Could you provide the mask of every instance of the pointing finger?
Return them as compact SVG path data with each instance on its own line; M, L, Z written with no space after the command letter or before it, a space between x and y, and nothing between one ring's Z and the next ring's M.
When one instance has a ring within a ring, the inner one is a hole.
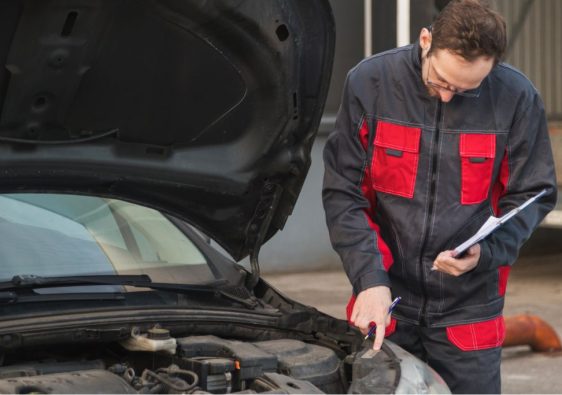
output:
M375 339L373 345L373 350L378 351L381 347L384 339L385 331L385 326L382 324L376 326L376 334Z

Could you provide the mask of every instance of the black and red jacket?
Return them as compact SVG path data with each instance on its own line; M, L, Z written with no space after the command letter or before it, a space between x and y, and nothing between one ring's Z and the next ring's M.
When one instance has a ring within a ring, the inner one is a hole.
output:
M416 324L439 327L487 321L501 316L508 274L521 246L555 204L557 190L551 150L543 104L536 90L523 74L506 64L496 65L477 90L478 98L469 98L456 95L448 104L430 96L422 79L419 44L413 44L367 58L349 72L334 132L330 136L324 150L325 172L323 198L331 241L342 260L355 294L377 285L390 285L394 296L403 296L394 314L396 318ZM481 243L481 257L476 268L458 277L430 270L437 255L442 251L452 249L472 235L493 214L500 215L521 204L546 188L549 193L519 214Z

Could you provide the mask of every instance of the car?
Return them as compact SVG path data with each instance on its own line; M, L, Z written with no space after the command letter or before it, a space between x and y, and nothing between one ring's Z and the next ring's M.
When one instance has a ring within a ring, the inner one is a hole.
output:
M413 393L449 391L441 378L428 366L388 340L377 354L356 328L287 297L259 277L259 248L282 228L292 210L309 167L311 146L320 120L328 88L335 41L334 23L327 0L212 0L49 0L16 0L0 3L0 54L6 66L0 70L0 330L0 393ZM251 263L249 269L238 263L249 255Z

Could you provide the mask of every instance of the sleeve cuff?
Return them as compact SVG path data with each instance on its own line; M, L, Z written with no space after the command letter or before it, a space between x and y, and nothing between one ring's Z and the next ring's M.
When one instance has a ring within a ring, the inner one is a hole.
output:
M390 280L387 272L383 270L375 270L364 274L353 282L353 291L355 295L357 295L364 290L370 288L377 286L386 286L391 288Z

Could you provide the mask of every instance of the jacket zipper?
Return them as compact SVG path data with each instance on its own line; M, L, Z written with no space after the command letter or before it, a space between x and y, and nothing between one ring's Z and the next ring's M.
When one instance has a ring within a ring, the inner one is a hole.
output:
M423 326L427 326L427 319L426 315L427 305L427 298L426 277L424 268L423 259L429 236L431 224L431 219L433 215L435 203L434 199L436 187L436 171L438 159L438 152L439 136L440 132L439 127L439 123L441 118L442 104L441 100L438 99L436 125L433 146L433 152L431 164L431 178L428 215L426 219L426 227L424 231L424 235L420 255L420 265L422 280L422 305L420 325Z

